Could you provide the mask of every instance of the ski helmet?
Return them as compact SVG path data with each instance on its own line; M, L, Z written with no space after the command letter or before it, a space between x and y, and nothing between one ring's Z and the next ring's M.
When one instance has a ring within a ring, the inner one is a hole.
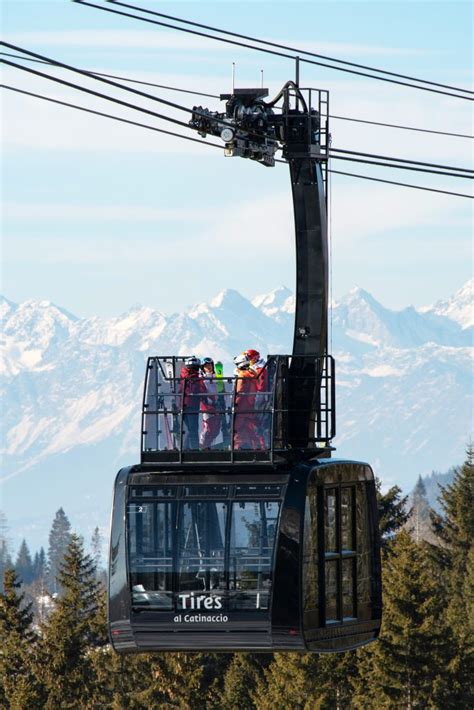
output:
M201 360L201 366L210 365L208 364L214 365L214 362L212 358L210 357L206 357Z
M185 366L189 368L197 368L199 367L201 363L200 359L195 356L191 356L191 357L186 358L184 362Z
M246 351L245 352L245 353L251 361L255 361L260 359L260 353L254 349L250 349Z
M233 361L235 365L238 369L248 369L250 365L250 361L248 356L247 353L243 352L238 355L234 357Z

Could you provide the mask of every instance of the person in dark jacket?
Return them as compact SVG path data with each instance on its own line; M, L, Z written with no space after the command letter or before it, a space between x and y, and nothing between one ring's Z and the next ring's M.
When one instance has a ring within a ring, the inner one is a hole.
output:
M208 392L200 374L200 369L201 363L199 358L193 356L186 359L180 374L180 391L183 397L182 403L183 411L183 450L195 450L199 449L199 417L201 402L204 397Z

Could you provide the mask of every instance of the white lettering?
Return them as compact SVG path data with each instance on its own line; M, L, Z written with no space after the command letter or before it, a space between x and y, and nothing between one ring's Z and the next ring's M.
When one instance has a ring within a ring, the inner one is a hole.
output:
M179 598L182 608L185 609L187 608L187 599L191 598L189 594L179 594Z
M210 623L224 623L228 622L228 616L221 614L217 615L213 615L195 614L196 615L185 614L183 620L186 623L201 623L205 622Z
M222 609L222 597L201 595L195 596L193 592L190 593L184 593L178 594L178 602L181 609L199 610L204 609L208 610L215 609Z

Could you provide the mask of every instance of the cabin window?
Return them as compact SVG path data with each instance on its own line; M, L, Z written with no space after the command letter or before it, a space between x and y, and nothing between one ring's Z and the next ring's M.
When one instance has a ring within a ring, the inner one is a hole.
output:
M172 525L175 505L170 502L153 503L149 502L128 503L128 523L130 578L133 604L139 606L151 606L163 609L171 609L173 604L172 591L173 554L172 545Z
M354 590L355 580L355 564L356 559L354 522L355 518L355 485L351 486L340 486L324 490L324 532L325 596L325 620L326 624L354 619L356 615Z
M158 610L176 610L191 609L199 611L206 608L233 610L268 610L273 576L274 554L281 501L269 498L283 493L282 486L264 485L224 485L137 486L132 489L128 509L129 567L133 606ZM162 500L171 492L176 496L175 500Z
M340 484L309 486L305 512L303 562L303 579L305 624L307 628L323 627L358 620L371 619L372 611L371 568L372 563L368 522L367 491L365 482Z
M197 501L195 502L183 502L180 508L180 513L178 525L178 545L177 558L178 592L199 592L225 589L225 581L224 565L225 557L225 535L227 512L227 503Z
M230 533L229 566L229 603L231 609L267 609L269 605L269 599L272 580L273 556L278 520L280 502L261 501L257 502L234 502L233 507Z

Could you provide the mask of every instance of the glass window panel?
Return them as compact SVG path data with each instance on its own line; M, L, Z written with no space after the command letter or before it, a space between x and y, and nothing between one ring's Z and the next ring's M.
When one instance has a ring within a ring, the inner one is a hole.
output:
M343 618L354 618L356 615L354 593L354 580L355 558L342 559L342 599L343 611L342 609Z
M144 502L142 503L129 503L128 508L128 526L130 581L132 592L132 601L134 605L155 607L162 609L168 609L172 607L172 536L174 512L174 503L158 503Z
M176 487L174 486L167 487L149 486L139 486L132 488L131 494L133 498L138 497L157 497L161 498L166 497L174 497L176 494Z
M325 513L325 552L337 552L338 550L337 542L336 513L336 489L328 489L324 491Z
M200 496L205 497L228 497L229 487L225 485L205 485L203 486L186 486L184 493L185 497L196 497Z
M370 619L372 606L371 599L371 581L370 577L371 561L370 538L367 503L367 496L365 483L358 483L356 489L356 533L357 555L357 592L358 606L357 610L358 618L363 619Z
M341 496L341 540L342 550L355 550L353 529L354 515L354 504L353 487L343 487L340 494Z
M318 608L318 566L317 543L317 522L316 489L310 489L306 501L304 523L303 571L303 606L305 611L314 610Z
M281 485L267 484L269 485L249 485L237 485L235 489L235 495L238 497L244 496L261 495L277 496L281 495L282 487Z
M325 598L326 618L326 622L333 622L338 620L337 597L338 597L337 572L338 561L327 561L325 564Z
M179 448L180 419L177 413L179 405L176 395L168 391L161 385L156 386L153 374L148 384L144 415L144 437L143 446L147 451L175 450ZM150 372L155 373L155 367Z
M178 530L178 558L177 562L178 580L178 591L200 592L225 589L224 564L225 533L227 509L227 504L223 502L197 502L183 502L180 507Z
M230 597L230 609L268 609L272 579L273 553L276 536L280 503L271 501L237 502L233 504L230 537L229 581Z

